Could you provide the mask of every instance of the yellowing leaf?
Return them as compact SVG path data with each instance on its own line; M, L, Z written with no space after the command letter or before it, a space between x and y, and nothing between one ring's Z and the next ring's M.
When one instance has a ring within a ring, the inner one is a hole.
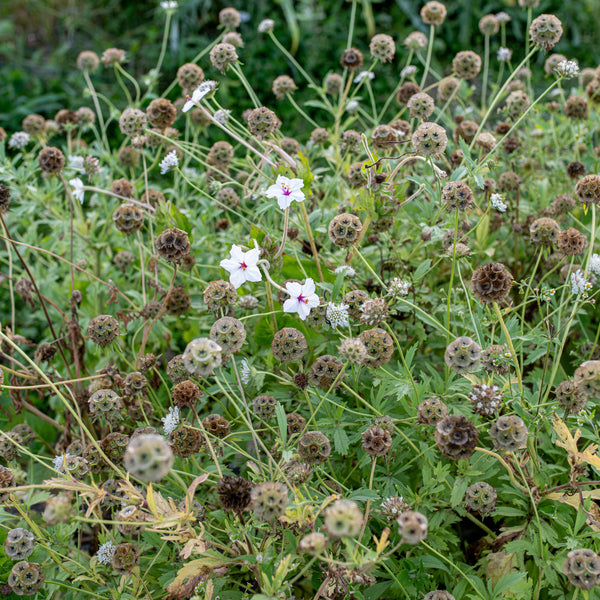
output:
M556 444L560 447L566 449L569 454L577 454L578 452L577 443L581 435L581 431L577 428L574 437L564 422L555 414L553 425L553 427L558 437Z

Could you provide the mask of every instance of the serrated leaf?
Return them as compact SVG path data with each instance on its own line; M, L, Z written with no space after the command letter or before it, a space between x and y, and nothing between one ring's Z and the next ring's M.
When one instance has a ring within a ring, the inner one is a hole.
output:
M333 437L335 450L338 453L345 456L348 452L349 446L349 439L344 429L338 426L334 431Z
M380 495L376 491L365 488L361 488L356 490L349 495L348 494L348 498L354 501L364 502L369 501L375 501L380 499Z
M464 478L457 478L453 487L451 495L451 506L456 507L463 504L464 500L465 492L469 485L469 480Z

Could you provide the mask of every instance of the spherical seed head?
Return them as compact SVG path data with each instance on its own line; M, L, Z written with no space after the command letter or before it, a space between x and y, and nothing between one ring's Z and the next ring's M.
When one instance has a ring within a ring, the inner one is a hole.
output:
M183 354L179 354L174 357L168 362L167 367L167 376L169 377L173 384L177 384L181 382L189 379L189 373L185 366L185 362L183 358Z
M95 123L96 117L95 113L88 107L84 106L77 109L75 113L78 125L83 126L92 125Z
M38 162L43 172L55 174L59 174L65 165L65 157L61 150L55 147L45 146L38 154Z
M264 394L255 397L252 403L252 410L255 415L261 419L265 420L269 420L273 418L275 414L275 410L277 402L274 396Z
M587 396L583 388L578 385L574 380L566 380L557 385L555 392L556 398L562 408L569 414L574 414L584 409L587 403Z
M588 243L587 238L581 232L574 228L568 228L559 234L557 242L557 247L560 252L567 256L573 256L582 255L587 247Z
M418 422L427 425L435 425L449 414L446 405L438 398L432 397L426 399L419 404L417 410Z
M95 52L91 51L82 51L78 56L76 62L78 69L82 71L92 71L96 70L99 66L100 60L98 56Z
M125 146L119 150L117 158L120 164L126 167L132 167L136 166L139 162L139 152L132 146Z
M415 95L421 92L421 89L419 85L411 81L407 81L401 85L397 92L396 97L397 102L402 105L407 106L410 99Z
M579 388L586 394L588 398L600 398L600 360L590 360L582 363L576 370L574 374L574 381Z
M103 53L101 57L101 61L105 67L106 66L125 62L125 51L121 49L115 48L107 48Z
M216 195L216 198L220 203L232 208L239 206L240 202L240 198L234 189L230 187L222 187Z
M122 460L129 442L129 436L118 432L114 432L109 434L100 441L100 446L110 461L119 464Z
M288 154L292 156L297 155L300 151L300 145L295 138L285 137L280 140L280 147Z
M18 448L15 444L23 445L23 440L19 433L12 431L5 433L0 440L0 457L4 459L5 461L10 462L16 458L18 453Z
M288 499L289 491L286 485L276 482L268 481L255 485L251 492L251 501L253 510L257 520L271 523L275 521L284 514L288 503Z
M0 465L0 490L14 486L16 481L13 471L9 468ZM0 504L6 501L8 497L8 493L0 493Z
M220 439L227 437L230 434L231 430L229 421L220 415L216 414L210 414L202 420L202 424L205 430L210 434Z
M357 153L361 151L361 135L358 131L352 130L346 130L342 135L340 142L340 147L343 152L353 153Z
M498 184L501 191L514 191L518 190L521 184L521 179L516 173L512 172L503 172L498 179Z
M376 298L367 300L362 304L361 311L360 322L371 327L378 325L386 321L389 316L389 307L385 298Z
M407 102L407 106L410 111L410 117L425 120L433 113L435 105L433 98L428 94L424 92L418 92L411 96Z
M118 416L123 405L119 396L115 391L108 389L100 389L93 393L88 400L90 414L96 418L104 417L110 420Z
M372 425L365 430L361 435L362 441L362 447L365 452L372 457L379 457L386 456L390 451L392 443L392 436L390 432L378 426Z
M231 29L236 29L240 25L241 21L241 17L239 11L232 7L227 7L222 9L219 13L219 22L221 26Z
M179 264L184 256L189 254L191 247L188 236L186 232L176 228L170 228L163 231L156 239L155 245L159 256L168 262Z
M443 3L435 1L428 1L421 9L420 14L424 24L428 25L439 26L443 24L447 14L447 9Z
M362 53L358 49L354 48L349 48L344 51L341 57L340 62L342 67L352 71L359 69L363 66L364 61Z
M187 407L192 408L194 407L203 394L198 385L189 379L180 382L175 385L171 391L173 403L176 407L183 408Z
M223 351L230 354L239 352L246 339L246 331L242 322L232 317L223 317L215 322L211 328L209 337L220 345Z
M11 194L9 188L3 184L0 184L0 212L4 213L7 212L10 206Z
M465 119L459 122L456 127L453 134L453 138L456 143L460 138L464 139L467 143L471 143L473 139L474 139L478 129L478 124L473 121Z
M381 150L387 150L389 151L393 150L395 144L398 140L398 135L395 129L388 125L378 125L373 131L371 135L371 142L374 148Z
M125 197L129 198L133 197L134 191L134 186L131 182L124 178L119 179L115 180L111 183L111 191L115 194Z
M533 243L550 246L557 243L560 232L560 228L557 222L551 218L543 217L539 219L536 219L530 226L530 238Z
M415 511L405 511L396 519L399 527L399 532L405 543L412 544L416 544L422 541L426 538L428 530L428 519L422 514Z
M429 592L424 596L423 600L455 600L455 597L450 593L444 590L434 590Z
M111 565L114 570L121 574L125 574L129 573L139 564L140 554L140 549L134 544L129 542L116 545L115 551L111 559Z
M405 47L410 50L420 50L426 48L428 44L428 40L426 35L419 31L412 32L405 38L404 43Z
M366 178L362 170L363 162L357 162L350 165L348 172L346 176L349 184L353 187L359 187L363 186L366 182Z
M239 48L244 47L244 42L242 37L240 33L231 31L233 32L227 32L223 37L223 42L233 45L235 48Z
M337 538L348 537L352 538L358 535L361 529L363 521L363 515L355 502L345 499L338 499L324 511L324 526L331 537Z
M229 166L234 156L234 148L229 142L223 141L214 143L210 150L208 157L213 165L220 167Z
M343 340L338 348L338 351L343 359L351 362L355 364L362 364L368 357L368 352L366 347L360 338L347 338Z
M579 96L572 96L567 99L564 109L566 117L576 120L587 120L589 113L589 104L586 98Z
M498 33L500 28L500 24L497 18L494 14L483 15L478 24L480 32L484 35L490 36Z
M143 226L144 218L144 213L142 208L132 203L126 203L117 207L113 213L113 221L117 230L126 235L129 235L139 230Z
M201 84L204 79L204 73L201 67L193 63L186 63L178 68L176 77L179 85L185 93L191 92Z
M330 441L324 434L318 431L308 431L298 441L298 453L302 461L311 464L315 464L324 462L329 458L331 451Z
M445 353L445 361L446 365L455 371L460 374L468 373L476 371L480 368L481 348L474 340L467 336L461 336L450 343L447 347Z
M339 247L347 247L352 245L358 241L363 228L360 219L355 215L348 213L342 213L334 217L329 224L328 231L329 238L333 244Z
M211 64L224 74L226 67L238 61L238 57L235 46L227 43L219 43L212 48L209 55Z
M471 284L472 291L475 297L479 300L486 303L493 302L499 302L506 299L509 295L514 278L502 263L490 263L477 268L472 275Z
M482 62L481 57L474 52L469 50L470 51L461 51L457 53L452 62L454 72L459 79L471 79L477 76L481 70Z
M339 359L331 355L323 355L315 360L311 366L310 371L310 379L312 383L321 389L325 390L329 390L334 383L337 388L341 379L338 377L342 370L344 365Z
M171 102L171 101L165 98L157 98L150 103L146 110L146 117L151 126L162 129L165 129L173 124L177 116L177 111Z
M563 566L563 573L567 576L570 583L575 586L585 590L589 590L600 584L600 558L596 553L589 549L577 549L569 552Z
M478 442L478 433L476 427L462 415L449 415L437 423L435 433L436 444L443 455L454 460L467 459L472 455Z
M5 553L13 560L21 561L30 556L34 549L35 545L35 539L33 534L29 531L23 528L16 528L8 531L6 537L4 544Z
M38 136L44 133L45 123L44 117L38 114L29 114L23 119L22 124L22 129L27 133L32 136Z
M41 589L44 583L44 575L42 567L37 563L32 563L24 561L20 561L13 566L8 577L8 584L15 594L21 596L25 595L28 596L34 595L37 591Z
M187 312L191 305L191 298L184 286L174 286L165 299L165 304L166 312L171 315L178 316ZM154 318L159 312L161 307L159 302L150 302L144 309L144 315L148 318Z
M514 451L525 448L528 434L528 430L521 418L515 415L504 416L499 417L497 421L490 427L489 434L497 448L508 451Z
M124 457L124 466L130 474L146 482L153 482L160 481L170 470L173 463L173 452L168 444L162 436L155 434L144 434L131 439L127 447Z
M546 58L544 65L544 70L547 75L553 74L560 63L568 60L565 56L561 54L554 53Z
M222 348L218 343L208 338L196 338L187 345L182 357L185 367L190 374L198 376L206 376L212 374L213 370L222 363Z
M335 96L339 94L343 87L343 80L342 76L336 73L329 73L325 79L325 90L327 94Z
M459 79L455 77L449 76L451 77L446 77L439 82L437 89L437 98L438 102L443 103L449 102L450 98L455 97L460 89L461 83Z
M320 554L327 546L327 539L325 535L319 532L312 532L301 538L298 544L298 551L301 553Z
M381 60L384 63L388 61L392 61L394 57L396 49L394 40L391 36L384 34L376 34L371 40L369 48L373 58Z
M528 95L523 91L516 90L510 93L506 101L506 109L508 114L513 120L517 120L520 116L526 112L531 103Z
M443 203L447 210L455 210L464 211L473 206L473 193L470 187L466 183L459 181L453 181L445 185L442 190L441 197Z
M329 132L324 128L315 128L311 133L310 140L313 145L324 145L328 143L329 139Z
M252 499L251 496L252 484L247 480L242 477L234 476L224 476L219 481L217 485L217 491L221 507L225 510L240 513L249 507Z
M77 125L77 117L75 112L71 110L67 109L61 109L55 115L54 119L59 126L59 131L64 131L66 125Z
M393 340L387 332L380 328L376 328L362 331L359 338L363 343L367 350L368 356L363 363L373 368L378 368L390 361L394 351Z
M93 342L100 346L104 347L111 343L120 332L120 328L116 319L110 315L99 315L91 320L88 327L88 335Z
M579 201L585 205L593 203L600 204L600 175L595 174L591 174L583 177L578 181L575 187L575 193Z
M424 122L416 129L412 136L412 142L415 152L423 157L441 154L445 151L448 139L445 129L435 123L429 122Z
M532 42L542 48L547 52L555 46L561 38L563 31L561 21L555 15L543 14L532 21L529 32Z
M298 330L294 328L286 327L277 332L274 337L271 346L274 357L281 362L288 362L300 360L307 350L308 346L305 336Z
M297 413L290 413L286 415L287 432L288 438L298 434L304 431L306 424L306 419Z
M279 128L281 124L281 122L275 113L271 110L265 107L259 107L251 111L248 120L248 126L252 134L258 138L262 139Z
M499 412L503 402L503 397L498 387L494 385L480 384L473 385L473 387L469 395L469 399L475 413L485 416L493 415Z
M290 76L286 75L279 76L273 81L272 90L278 100L283 100L287 94L293 92L298 88L294 81Z
M128 136L133 137L141 134L146 126L147 121L146 114L141 110L134 108L127 108L122 113L119 119L119 126L122 133Z
M200 451L203 442L202 433L197 429L191 427L184 423L169 434L168 441L174 455L183 458L187 458Z
M237 293L233 285L224 280L216 280L209 283L203 294L203 298L208 307L213 313L217 313L221 309L228 313L230 307L234 305L237 299Z

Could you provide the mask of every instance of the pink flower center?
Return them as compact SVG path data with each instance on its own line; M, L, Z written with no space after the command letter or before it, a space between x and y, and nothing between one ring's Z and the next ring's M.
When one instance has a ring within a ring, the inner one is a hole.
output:
M305 297L301 294L297 297L298 302L301 302L305 304L308 304L309 299Z
M245 271L248 267L246 263L245 262L241 262L240 264L240 268Z
M291 193L291 189L288 184L284 183L281 183L282 191L283 195L289 196Z
M191 97L189 94L186 94L186 98L185 96L187 102L191 101L192 98Z

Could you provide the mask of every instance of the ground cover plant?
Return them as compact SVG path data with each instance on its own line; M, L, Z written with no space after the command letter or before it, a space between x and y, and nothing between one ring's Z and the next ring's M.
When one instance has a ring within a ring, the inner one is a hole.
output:
M163 79L164 44L153 77L139 82L128 70L128 53L121 48L89 49L78 55L82 107L26 116L19 131L0 129L1 321L0 537L2 593L53 598L338 599L348 598L513 599L597 598L600 579L599 435L595 413L600 392L600 320L596 306L600 260L596 245L596 206L600 201L598 118L600 71L560 52L561 15L539 13L537 0L522 0L511 10L525 22L523 47L510 46L511 13L483 15L470 46L449 57L435 56L436 40L443 38L446 7L437 1L422 3L418 17L429 30L397 39L384 30L363 41L354 34L362 3L347 3L347 43L336 49L340 67L315 81L280 40L275 20L256 22L253 36L240 37L238 10L221 10L218 38ZM270 82L247 78L243 53L255 38L270 47L269 63L279 74ZM97 73L111 74L118 103L96 89ZM166 0L162 5L166 41L178 3ZM241 103L223 103L221 91L234 85L245 94ZM280 106L295 114L293 129L278 116Z

